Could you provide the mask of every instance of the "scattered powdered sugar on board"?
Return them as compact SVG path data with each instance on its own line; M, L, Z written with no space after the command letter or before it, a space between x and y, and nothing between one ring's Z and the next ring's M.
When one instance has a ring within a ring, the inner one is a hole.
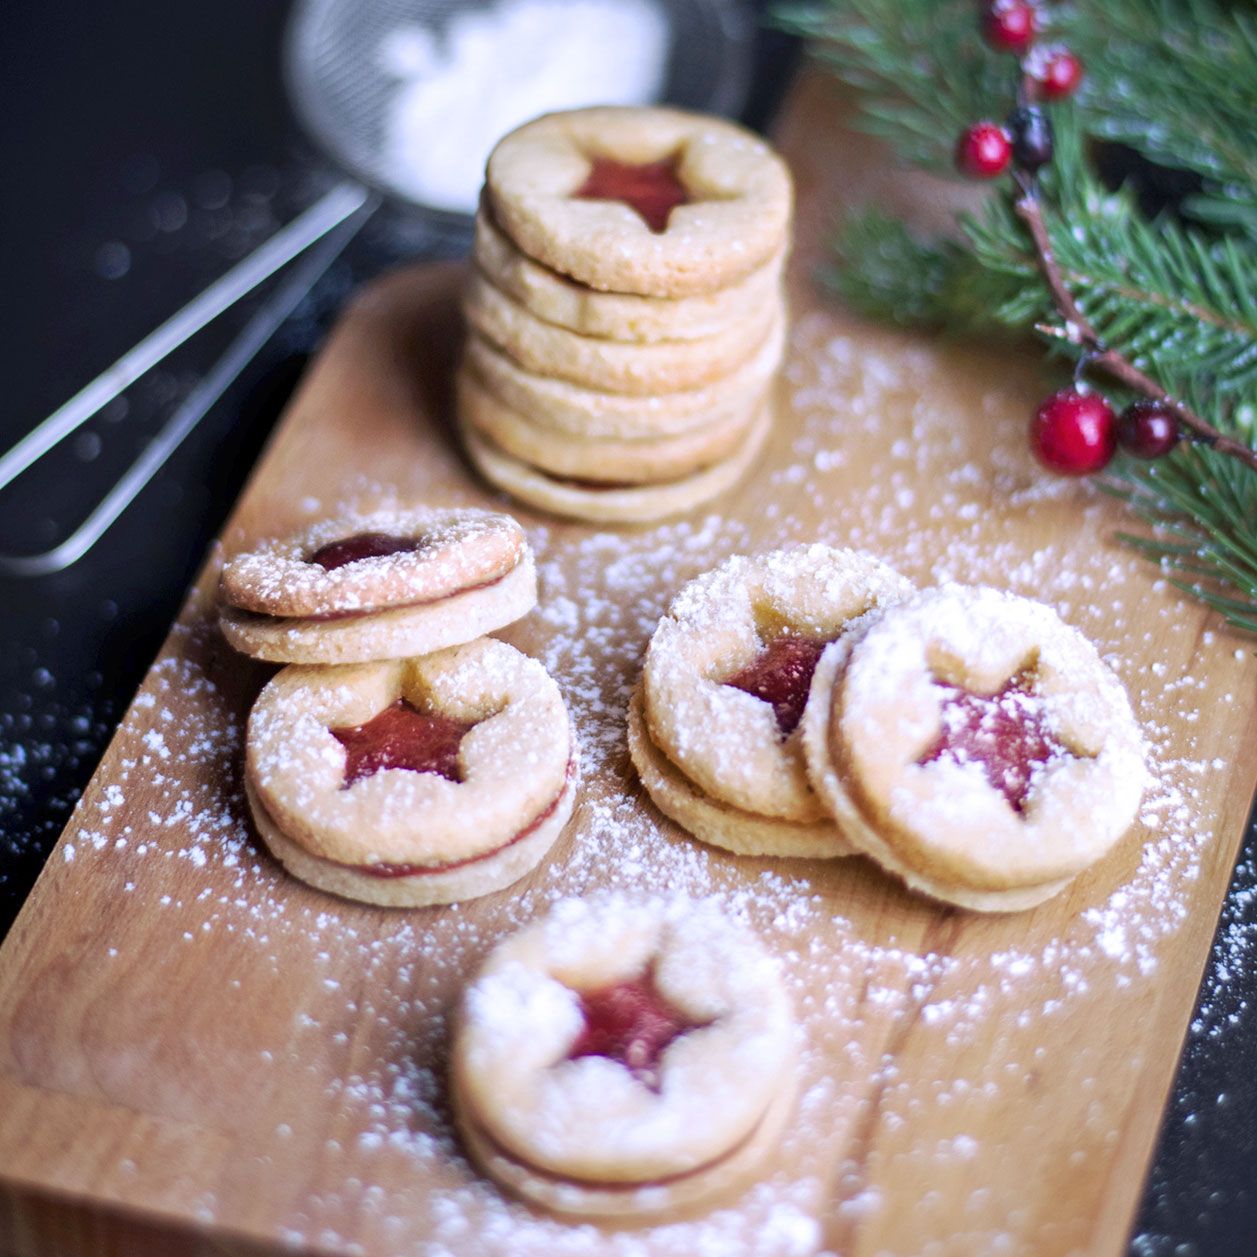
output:
M836 1247L848 1230L902 1206L869 1181L867 1148L884 1139L895 1147L898 1180L931 1185L912 1206L926 1222L963 1191L974 1226L949 1238L977 1252L1014 1252L1026 1219L975 1182L973 1164L999 1154L981 1136L1041 1071L1063 1066L1042 1056L1047 1023L1138 1017L1165 950L1182 924L1210 833L1198 800L1211 766L1174 750L1200 719L1202 679L1135 669L1122 647L1152 631L1170 643L1181 630L1174 591L1153 587L1138 609L1116 606L1108 591L1141 569L1136 557L1067 532L1039 549L985 538L982 516L997 497L1028 513L1061 510L1101 523L1101 501L1034 474L1010 424L1007 441L979 458L955 418L942 354L918 345L881 358L818 315L801 320L788 379L799 420L785 465L769 465L771 544L814 540L869 549L922 584L945 579L989 583L1044 600L1093 639L1127 685L1150 746L1155 781L1140 810L1148 841L1106 861L1089 906L1045 934L1001 917L957 941L948 928L956 916L905 896L898 919L866 910L894 889L861 861L809 864L734 859L675 835L642 798L626 761L624 714L646 641L676 589L733 553L766 548L764 528L711 513L636 532L562 534L534 525L541 603L526 623L503 634L542 659L565 693L583 750L584 785L573 825L522 889L435 911L383 913L295 888L254 843L240 792L243 717L265 671L234 659L216 636L210 606L195 601L122 728L122 772L90 793L61 854L76 876L95 875L117 890L123 922L100 967L127 964L125 918L147 913L146 950L204 949L205 988L188 996L201 1054L224 1053L241 1067L230 1094L215 1096L215 1117L281 1181L305 1184L311 1147L319 1149L318 1186L294 1197L283 1238L346 1253L499 1254L807 1254ZM616 1233L546 1220L506 1200L467 1166L453 1137L443 1084L449 1017L463 981L497 939L565 898L607 888L708 896L759 931L779 957L805 1038L799 1112L774 1171L736 1204L692 1221ZM1140 1060L1114 1061L1080 1030L1059 1104L1076 1114L1077 1157L1118 1137L1104 1092L1137 1078ZM143 1052L109 1079L112 1094L139 1106L155 1080ZM911 438L881 440L880 415L890 396L916 398ZM921 472L932 476L931 528L919 526ZM1043 1107L1021 1105L1018 1135L1034 1134ZM999 1032L976 1058L966 1048L994 1026ZM148 810L136 816L127 800L141 782ZM838 474L855 458L862 469L858 489ZM283 1026L265 1043L238 1027ZM206 1222L219 1216L212 1193L197 1206ZM820 508L821 526L806 522L795 503ZM264 1023L248 1017L259 1000L272 1005ZM1010 403L996 393L987 401L993 419ZM283 1093L284 1119L277 1123L271 1093Z

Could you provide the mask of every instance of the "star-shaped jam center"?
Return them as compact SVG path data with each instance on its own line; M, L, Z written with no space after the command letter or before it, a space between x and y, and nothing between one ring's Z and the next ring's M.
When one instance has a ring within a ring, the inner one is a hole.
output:
M652 232L659 234L666 230L672 210L692 200L679 176L677 154L662 160L638 164L623 163L613 158L601 156L592 157L589 175L573 195L577 199L619 201L628 206L642 218Z
M1044 700L1035 692L1033 675L1021 671L994 695L982 695L936 681L947 692L943 698L941 732L935 744L917 761L922 764L940 760L961 764L978 763L989 784L1002 793L1017 814L1022 814L1036 774L1051 761L1071 754L1047 724Z
M781 735L786 738L798 725L806 705L813 675L827 641L790 635L782 635L771 640L751 662L724 680L724 684L748 693L772 706Z
M589 991L578 992L584 1024L566 1059L598 1056L616 1061L651 1090L658 1091L660 1086L659 1072L662 1055L670 1045L689 1031L702 1028L711 1023L695 1021L671 1005L658 991L651 974L648 970L640 976Z
M331 571L362 560L412 552L420 548L422 541L413 537L402 537L379 532L364 532L324 545L310 555L307 561Z
M463 778L458 755L463 736L474 726L436 713L422 712L404 699L399 700L362 725L333 727L329 730L345 750L344 789L385 769L401 769L421 773L435 773L452 782L461 782Z

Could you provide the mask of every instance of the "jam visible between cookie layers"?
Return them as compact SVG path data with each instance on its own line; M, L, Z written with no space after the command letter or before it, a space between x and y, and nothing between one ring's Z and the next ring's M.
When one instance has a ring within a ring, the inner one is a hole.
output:
M474 725L438 714L421 711L402 698L366 723L350 727L336 727L329 730L346 751L343 789L387 769L402 769L420 773L435 773L452 782L463 781L458 755L462 739Z
M565 773L564 786L549 804L526 826L498 847L458 860L437 865L401 864L380 863L359 865L328 861L359 874L387 880L392 879L425 876L449 872L485 861L531 836L555 814L574 775L576 768L575 760L569 760Z
M377 532L364 532L324 545L309 556L307 562L323 567L327 571L333 571L345 566L367 559L385 557L396 554L415 552L423 544L421 539L393 535Z
M946 692L942 708L942 729L938 740L917 763L924 764L939 760L960 763L979 763L990 785L1002 793L1017 814L1023 813L1036 772L1050 761L1070 753L1047 726L1042 698L1035 693L1033 675L1023 672L1012 678L997 694L987 696L939 683Z
M659 1091L659 1065L664 1051L678 1038L709 1023L694 1021L669 1004L657 990L651 974L646 974L590 991L578 992L584 1025L567 1056L568 1061L595 1055L614 1060L630 1071L636 1079L654 1091Z
M676 155L662 160L640 164L621 163L613 158L599 156L593 157L588 178L573 195L577 199L621 201L636 212L654 233L659 234L666 230L672 210L692 200L677 173L678 159Z
M785 635L771 640L753 661L732 675L724 679L723 684L739 689L771 705L783 738L792 733L799 724L807 701L813 675L820 657L829 642L825 640Z
M547 479L586 492L605 492L644 491L650 489L657 489L693 478L709 469L714 464L706 463L682 475L646 483L638 481L594 480L580 477L562 476L544 472Z

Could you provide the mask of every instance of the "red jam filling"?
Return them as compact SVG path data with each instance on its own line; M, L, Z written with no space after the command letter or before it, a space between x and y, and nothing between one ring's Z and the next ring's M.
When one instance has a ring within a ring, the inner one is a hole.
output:
M788 736L798 725L806 705L813 675L821 654L829 643L824 640L784 635L770 641L753 661L722 682L747 693L772 705L782 737Z
M642 483L614 481L597 481L574 477L552 476L550 478L578 489L590 492L634 490L643 488Z
M672 209L690 202L690 197L677 172L677 157L640 164L626 164L609 157L593 157L589 175L584 183L573 195L577 199L621 201L636 212L655 234L666 231Z
M590 480L586 478L561 476L546 473L547 478L586 492L623 491L639 491L648 487L639 481ZM673 478L651 482L654 487L675 483L685 477L673 477ZM697 475L706 468L700 467L690 474Z
M650 973L591 991L578 992L584 1025L566 1059L573 1060L589 1056L600 1056L616 1061L652 1090L659 1090L659 1066L664 1051L682 1035L707 1023L694 1022L667 1003L657 990Z
M942 728L938 740L917 763L923 764L939 760L963 764L979 763L990 786L1002 793L1017 814L1022 814L1036 771L1055 758L1069 753L1046 724L1042 700L1034 692L1032 676L1021 672L994 695L982 695L951 686L941 686L947 691L942 708Z
M473 726L438 714L420 711L402 698L360 726L331 728L330 732L345 749L346 755L343 789L386 769L402 769L422 773L435 773L453 782L463 781L458 755L462 739Z
M404 537L375 532L367 532L348 537L321 547L308 557L307 561L331 571L362 560L412 552L420 547L421 541L412 537Z

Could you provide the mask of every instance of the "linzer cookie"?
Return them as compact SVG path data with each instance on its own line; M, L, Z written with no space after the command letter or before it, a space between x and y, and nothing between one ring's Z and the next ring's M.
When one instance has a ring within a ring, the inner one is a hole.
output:
M816 857L850 854L850 846L808 780L797 730L808 698L812 672L826 644L841 637L853 621L912 592L909 583L886 565L866 555L816 544L750 557L735 557L682 588L653 634L629 717L629 749L641 781L661 812L704 841L741 854Z
M491 156L476 228L475 265L463 302L470 335L459 377L460 428L472 462L490 482L537 508L567 517L619 523L647 522L694 509L733 486L750 465L771 422L773 378L780 364L786 323L780 278L790 242L791 184L785 167L764 142L730 123L668 109L596 108L545 116L505 137Z
M852 844L916 889L940 900L985 912L1028 908L1051 897L1111 849L1133 822L1146 780L1142 739L1123 688L1087 640L1041 604L990 589L950 586L926 592L885 612L825 651L815 672L802 735L811 781Z
M296 877L329 893L378 905L413 907L475 898L514 883L541 860L570 818L576 790L577 750L560 691L541 665L501 641L482 639L425 657L342 667L289 666L262 690L249 718L246 749L246 791L258 832L275 857Z
M793 1110L796 1092L796 1033L779 972L753 935L724 918L711 902L604 897L559 902L551 915L501 942L465 993L452 1041L451 1078L455 1117L468 1151L485 1173L513 1194L558 1215L611 1220L657 1220L716 1203L750 1185L775 1147Z
M523 617L537 602L533 559L521 527L508 516L475 510L390 510L323 521L300 534L270 542L227 561L220 579L220 624L226 640L243 653L272 662L342 664L420 655L474 639Z
M723 119L664 108L599 107L545 115L507 135L491 154L486 171L486 196L493 218L521 250L544 265L596 290L669 298L708 293L735 284L769 261L786 243L792 209L792 182L784 163L764 140Z

